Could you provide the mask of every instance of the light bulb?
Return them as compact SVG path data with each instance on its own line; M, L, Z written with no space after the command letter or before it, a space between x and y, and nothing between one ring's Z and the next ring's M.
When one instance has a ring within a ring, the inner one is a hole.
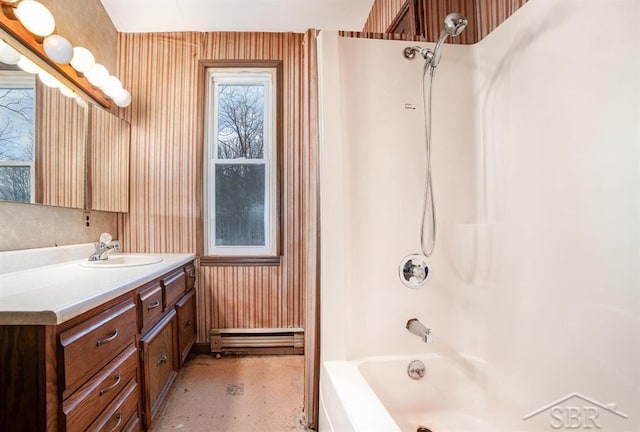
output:
M96 63L89 71L85 73L86 78L88 79L91 84L97 87L102 87L102 86L109 75L108 71L103 65Z
M113 100L116 105L120 107L126 107L130 105L131 101L131 94L125 89L121 89L121 91L117 93L117 94L113 96Z
M22 0L17 6L15 10L15 15L25 28L35 35L45 37L53 33L55 26L55 21L53 16L51 13L45 6L38 2L33 0Z
M40 67L27 58L23 56L22 55L20 59L17 63L17 66L21 68L24 71L31 74L35 74L39 72L41 70Z
M65 85L61 83L59 89L62 94L66 97L71 98L75 98L76 94L70 89Z
M63 37L59 35L50 35L44 39L43 46L45 52L50 59L59 64L64 64L68 63L72 60L74 53L71 43Z
M92 69L95 64L95 59L92 53L87 49L83 47L73 47L73 57L70 62L71 66L77 71L81 73L85 73Z
M21 57L21 54L17 52L14 48L5 42L0 39L0 62L11 65L17 64Z
M77 95L76 95L74 100L80 107L85 108L87 105L86 101L81 97Z
M42 70L38 72L38 76L41 82L47 86L53 88L60 88L61 84L60 81L47 72L43 70Z
M111 75L106 78L102 86L102 89L107 96L112 97L118 94L123 88L121 83L119 79Z

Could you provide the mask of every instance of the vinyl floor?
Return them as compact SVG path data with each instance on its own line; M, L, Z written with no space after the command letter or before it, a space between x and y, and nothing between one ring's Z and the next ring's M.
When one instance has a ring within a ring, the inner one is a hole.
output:
M162 408L152 426L152 432L184 431L195 432L215 432L219 431L242 432L258 431L265 432L294 431L304 431L302 414L303 400L303 371L304 357L300 355L292 356L225 357L218 359L210 355L192 354L179 374Z

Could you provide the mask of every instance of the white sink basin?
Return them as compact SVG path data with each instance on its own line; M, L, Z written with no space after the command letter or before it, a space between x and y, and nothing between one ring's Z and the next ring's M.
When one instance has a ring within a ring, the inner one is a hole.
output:
M162 258L153 255L139 254L115 254L109 255L108 259L97 261L82 261L79 266L91 268L109 268L128 267L149 265L157 263L162 261Z

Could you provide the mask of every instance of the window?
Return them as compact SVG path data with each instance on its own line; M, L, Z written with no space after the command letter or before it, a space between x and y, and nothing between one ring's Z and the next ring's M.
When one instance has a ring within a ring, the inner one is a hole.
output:
M0 71L0 200L23 202L35 202L34 135L34 115L35 83L34 76L26 73L13 71Z
M277 224L278 220L277 191L276 83L277 77L276 68L208 68L207 79L205 177L205 239L205 254L210 255L241 256L272 256L277 254Z

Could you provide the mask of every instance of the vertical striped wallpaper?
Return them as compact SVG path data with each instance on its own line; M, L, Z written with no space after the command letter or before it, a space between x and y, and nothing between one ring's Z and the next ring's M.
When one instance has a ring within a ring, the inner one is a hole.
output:
M199 98L204 84L198 82L199 60L283 60L284 101L283 170L283 256L280 267L264 267L200 266L198 289L198 342L208 342L208 330L214 328L303 327L303 315L301 277L302 247L302 157L302 34L280 33L171 33L119 34L119 73L125 87L132 89L133 100L130 107L119 113L131 123L131 163L130 212L120 216L120 236L125 250L133 252L195 252L201 249L198 238L201 221L201 182L202 146L198 107Z
M375 0L373 4L368 17L363 28L363 32L384 33L389 26L400 11L406 0Z
M59 90L42 85L38 82L36 86L37 113L36 144L37 148L36 165L37 202L48 205L77 208L84 208L85 156L85 108L81 108L74 100L63 96Z
M90 176L91 210L118 212L128 212L129 204L129 124L109 112L92 105L89 110Z
M525 4L528 0L422 0L424 12L425 34L425 39L429 41L437 40L442 29L442 21L447 14L455 11L463 14L469 21L468 27L462 34L455 38L450 38L447 43L470 44L480 41L518 9ZM375 0L363 30L365 32L384 33L396 16L405 2L404 0Z

